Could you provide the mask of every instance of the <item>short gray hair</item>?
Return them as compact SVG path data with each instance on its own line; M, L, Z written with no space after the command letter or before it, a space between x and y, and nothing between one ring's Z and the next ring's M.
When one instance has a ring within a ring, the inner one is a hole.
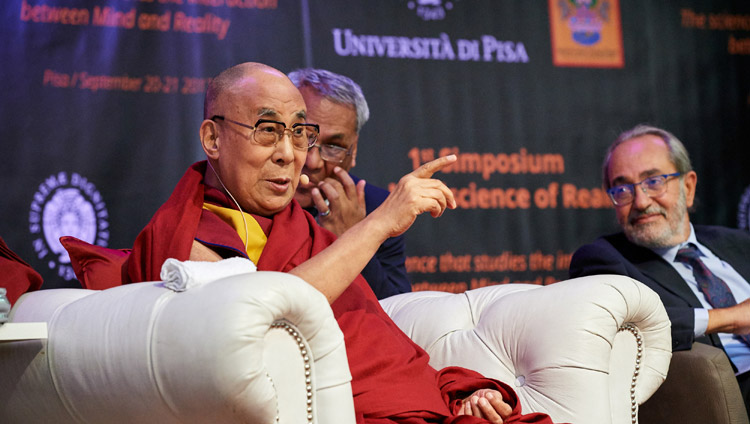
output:
M288 76L297 88L307 87L311 88L324 97L337 103L354 106L356 114L356 130L358 134L369 118L369 108L359 85L351 79L345 76L322 69L306 68L296 70L289 73Z
M660 128L643 124L639 124L632 128L621 133L608 149L603 162L602 169L603 184L606 190L611 188L609 177L609 166L612 154L616 147L628 140L645 135L653 135L662 139L668 147L670 154L670 160L679 173L684 174L693 170L689 155L683 143L671 133Z

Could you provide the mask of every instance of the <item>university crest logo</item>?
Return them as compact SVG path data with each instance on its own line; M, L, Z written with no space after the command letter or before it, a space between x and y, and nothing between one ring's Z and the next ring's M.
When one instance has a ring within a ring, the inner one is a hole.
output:
M76 278L71 266L68 254L59 241L60 236L72 236L92 244L106 247L110 238L107 208L99 192L93 184L78 173L59 172L50 176L41 183L33 197L29 213L29 228L33 238L32 244L39 258L45 261L50 269L56 269L59 276L66 280L71 280Z
M550 26L553 62L557 66L599 67L620 68L624 67L624 61L619 0L549 0Z
M406 3L408 8L415 11L420 18L426 21L432 21L445 19L447 12L453 9L455 1L429 0L411 0Z
M611 16L610 10L611 4L607 1L591 0L560 0L557 5L561 9L562 19L566 21L569 28L572 34L572 39L576 42L582 45L593 45L601 40L601 33L604 22L609 21Z

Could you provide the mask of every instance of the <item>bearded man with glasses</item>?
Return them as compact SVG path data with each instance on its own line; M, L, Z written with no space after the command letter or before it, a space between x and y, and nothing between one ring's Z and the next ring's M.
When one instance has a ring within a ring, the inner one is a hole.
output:
M308 68L293 71L288 75L306 101L308 121L320 125L321 132L317 142L308 152L302 172L310 178L308 183L300 183L294 196L303 208L315 216L320 225L339 236L377 208L388 196L388 191L348 173L356 164L358 143L360 130L369 118L369 108L359 85L348 77L325 70ZM411 291L411 285L405 269L405 245L404 234L387 239L361 273L379 299Z
M750 235L745 231L715 226L691 225L688 210L693 206L697 179L684 145L672 134L660 128L640 125L620 135L607 152L603 165L603 183L613 203L617 219L623 232L602 237L578 249L573 255L569 272L571 277L598 274L622 274L642 282L657 292L665 306L671 321L673 351L690 349L694 342L706 343L723 349L734 366L746 406L750 404L750 311Z

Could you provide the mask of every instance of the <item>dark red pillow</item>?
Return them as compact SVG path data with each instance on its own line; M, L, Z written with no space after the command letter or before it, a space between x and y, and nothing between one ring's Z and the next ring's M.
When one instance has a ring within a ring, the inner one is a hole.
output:
M62 236L59 241L68 252L74 272L84 289L102 290L121 285L127 280L127 262L131 249L112 249L91 244L71 236Z
M43 280L40 274L33 269L29 264L24 261L14 252L10 249L0 236L0 272L2 279L0 282L0 286L7 290L6 296L12 306L16 301L24 293L31 291L39 290L42 285Z

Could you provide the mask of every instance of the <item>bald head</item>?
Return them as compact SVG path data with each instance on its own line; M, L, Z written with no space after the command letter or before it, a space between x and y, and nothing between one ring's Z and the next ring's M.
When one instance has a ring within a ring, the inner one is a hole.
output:
M234 93L237 85L244 80L251 79L256 80L260 77L279 77L289 80L286 75L274 68L264 64L255 62L246 62L228 68L212 79L207 88L204 103L204 119L208 119L217 113L221 103Z

